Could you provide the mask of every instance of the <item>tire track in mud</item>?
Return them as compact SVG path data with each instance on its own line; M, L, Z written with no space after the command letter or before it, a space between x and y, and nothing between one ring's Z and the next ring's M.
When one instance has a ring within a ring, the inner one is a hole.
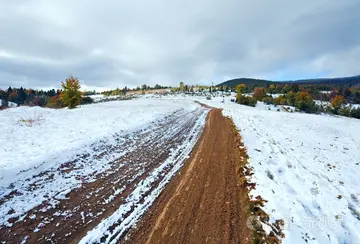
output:
M175 177L155 202L142 220L128 234L120 243L243 243L250 243L254 240L253 231L248 228L246 224L250 214L249 208L251 203L248 195L249 190L240 179L241 172L246 162L240 149L244 145L240 145L239 136L230 118L223 117L220 109L213 109L209 112L205 128L190 158L179 174Z
M76 243L84 237L88 237L89 242L112 241L125 235L130 227L126 221L135 222L140 216L133 217L140 205L144 211L148 206L143 206L154 191L160 192L170 179L169 174L174 174L181 167L200 135L208 109L199 108L191 112L179 111L159 121L155 122L148 128L122 136L114 137L118 144L108 146L106 142L93 146L96 153L80 155L72 161L63 164L59 167L44 171L10 187L11 191L0 199L0 210L8 208L11 204L23 202L32 197L41 197L45 199L42 204L31 209L22 215L9 218L7 224L0 225L0 240L9 243L19 243L23 241L30 243ZM62 180L66 183L65 179L70 179L79 185L69 184L70 189L53 192L47 189L46 185ZM102 230L103 234L86 235L87 231L91 231L104 221L111 218L119 209L123 210L109 226ZM81 172L98 163L104 164L105 170L99 173L96 167L88 175ZM9 216L14 216L15 212L9 212ZM118 231L121 225L126 226Z

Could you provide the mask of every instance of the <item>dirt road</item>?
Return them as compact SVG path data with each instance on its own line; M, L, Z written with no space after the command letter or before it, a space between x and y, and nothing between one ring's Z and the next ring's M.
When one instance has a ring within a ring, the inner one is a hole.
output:
M10 207L10 211L0 218L0 241L7 243L164 243L260 243L264 241L254 242L254 231L248 228L247 223L250 216L250 206L253 212L260 210L254 202L249 200L249 185L245 179L246 150L231 119L222 116L221 110L201 107L191 112L178 111L146 128L123 136L115 137L119 144L110 147L105 143L94 146L95 153L80 155L73 161L64 163L59 167L46 170L9 186L6 195L0 199L0 213ZM18 210L18 205L26 206L33 196L45 199L40 205L30 209L20 216L11 206ZM69 181L75 181L79 183L76 187L65 191L57 192L57 188ZM98 174L99 165L106 168ZM278 243L276 237L274 242L266 241L266 243ZM262 240L263 236L257 236L258 240ZM263 214L263 219L267 218L267 214Z
M244 166L244 161L241 154L239 137L230 119L223 117L220 109L213 109L209 114L205 128L196 149L179 175L169 185L151 208L149 212L133 231L129 233L124 243L250 243L252 239L252 231L245 225L249 214L249 202L246 189L240 184L239 167Z

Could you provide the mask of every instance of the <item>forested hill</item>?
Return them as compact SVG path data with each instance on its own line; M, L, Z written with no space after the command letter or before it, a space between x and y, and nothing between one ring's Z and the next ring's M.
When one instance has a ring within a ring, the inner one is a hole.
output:
M273 83L272 81L268 80L257 79L249 78L236 78L238 79L234 79L226 81L217 85L218 87L223 86L227 86L235 88L236 86L240 84L244 84L249 87L254 86L262 86L267 85Z
M336 85L352 87L360 87L360 75L355 76L336 78L330 78L308 79L295 80L283 81L275 81L259 79L247 78L241 78L229 80L219 84L216 86L226 86L235 87L240 84L244 84L249 87L254 86L262 86L272 84L288 84L286 83L295 84L302 84L307 85L305 84L312 85L310 84L327 85Z

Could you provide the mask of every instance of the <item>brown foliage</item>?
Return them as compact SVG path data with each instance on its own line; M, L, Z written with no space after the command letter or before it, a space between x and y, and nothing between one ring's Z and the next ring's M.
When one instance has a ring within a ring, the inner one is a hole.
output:
M341 105L344 104L345 99L344 98L344 97L340 95L336 95L332 100L331 103L332 107L336 110L340 109Z
M266 89L261 87L260 89L259 87L254 89L253 97L259 101L263 101L261 100L267 95L266 93Z

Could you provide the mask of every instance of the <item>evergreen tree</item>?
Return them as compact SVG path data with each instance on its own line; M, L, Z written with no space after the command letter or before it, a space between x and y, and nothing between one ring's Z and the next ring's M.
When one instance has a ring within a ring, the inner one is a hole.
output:
M145 84L143 85L142 85L141 89L143 90L147 90L147 85Z
M27 99L27 95L22 87L21 86L17 93L18 95L18 99L17 99L19 104L24 104L25 100Z
M183 81L180 82L180 87L179 87L181 92L184 92L185 90L185 86Z
M51 89L53 90L50 90L49 95L51 97L56 95L55 89Z
M290 88L290 90L294 92L295 93L299 92L300 91L299 87L300 86L296 84L292 84Z

